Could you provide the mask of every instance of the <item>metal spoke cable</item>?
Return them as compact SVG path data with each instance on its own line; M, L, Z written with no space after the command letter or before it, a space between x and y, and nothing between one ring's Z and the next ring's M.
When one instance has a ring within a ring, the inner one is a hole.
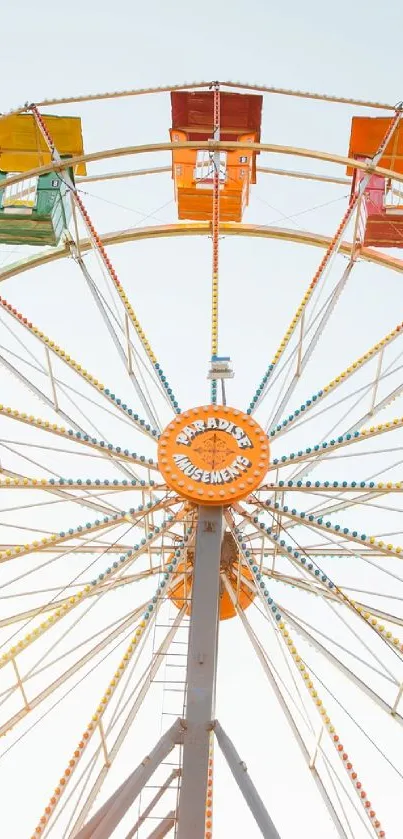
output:
M280 380L282 375L290 375L291 364L296 358L298 351L298 342L293 348L287 347L283 355L282 359L274 371L268 388L261 395L259 405L260 406L267 396L271 388ZM317 313L309 321L305 330L305 337L308 337L320 317L331 303L333 299L335 290L333 288ZM266 432L270 427L270 421L268 421L266 425ZM289 368L287 374L287 367Z
M14 583L19 582L32 574L45 568L52 564L59 559L63 558L71 553L80 552L84 549L87 544L93 542L92 535L90 538L74 546L52 558L47 560L38 566L29 569L16 577L0 585L0 591L8 587ZM110 529L105 532L110 533L112 530L121 525L112 522ZM11 595L14 596L21 596L19 595Z
M316 626L314 626L301 617L296 615L287 608L283 606L282 609L285 615L291 617L294 621L298 621L308 630L317 634L319 637L333 645L339 650L353 657L358 662L366 667L383 679L394 686L397 685L395 681L386 671L386 673L379 669L374 665L367 661L356 653L352 652L352 649L345 646L338 642L332 637L323 632Z
M371 413L366 412L363 416L344 432L343 437L345 437L349 434L351 435L358 428L364 424L367 419L371 416ZM361 395L358 400L354 404L330 430L326 436L330 437L333 432L337 430L339 423L349 416L351 412L359 403L363 397ZM298 471L298 469L290 476L294 479L302 476L306 476L311 470L302 469ZM380 402L378 406L382 406L385 402L387 403L393 399L396 389ZM327 457L327 452L322 451L316 455L317 461L320 461ZM357 436L362 440L362 432ZM403 389L403 385L398 388L399 391ZM401 352L398 357L403 354Z
M279 214L279 216L265 223L268 225L272 225L282 220L291 221L295 222L294 220L299 217L322 209L331 205L345 200L349 198L349 194L344 194L336 198L320 204L314 205L310 207L292 214L285 214L280 211L279 208L273 206L260 196L255 193L255 198L265 204ZM302 227L299 225L295 225L300 229L308 232L307 228ZM262 171L260 167L258 167L258 171Z
M64 593L69 587L73 583L80 579L80 577L92 567L103 557L108 553L108 549L106 549L82 569L62 587L58 591L45 605L48 606ZM25 629L31 622L33 618L30 618L23 626L18 628L13 634L0 644L0 650L7 644L18 634ZM125 531L123 535L125 535L134 529L135 525L131 524ZM35 617L40 616L44 608L43 604ZM116 544L121 537L119 536L112 544ZM70 552L73 552L73 548Z
M272 435L275 440L296 429L300 429L304 425L335 409L351 399L357 396L357 394L361 394L359 398L338 421L337 425L332 427L326 434L328 438L333 431L336 430L340 422L347 418L352 411L368 394L373 386L373 381L363 385L340 398L331 404L316 411L309 411L307 416L300 413L296 422L286 426L280 431L276 431L275 435ZM383 382L403 369L403 364L402 364L379 377L379 382Z
M300 340L298 345L299 349L298 365L285 393L275 411L273 412L267 427L275 427L287 405L311 356L317 345L322 334L345 287L355 263L353 259L351 259L332 293L330 302L326 309L320 322L305 351L303 351L303 340L306 335L303 330L304 322L301 317L301 325ZM311 321L325 287L326 277L325 278L319 290L316 300L313 301L313 308L311 314Z
M123 289L104 248L103 244L96 231L81 199L75 187L71 185L71 195L77 207L80 211L94 248L101 257L112 281L121 299L125 310L139 338L140 342L154 369L166 388L168 394L172 405L176 413L179 409L175 403L173 392L169 393L169 386L162 372L161 368L136 315ZM59 164L61 160L45 124L36 106L32 104L31 108L39 128L48 146L53 159Z
M69 597L63 608L54 612L38 627L20 640L16 646L1 656L0 666L3 667L34 642L40 636L46 632L57 623L94 593L94 586L99 592L98 602L114 585L115 578L119 580L138 557L147 551L147 546L159 539L163 531L168 529L168 523L175 522L181 519L181 507L175 516L169 516L168 522L165 518L163 523L153 534L149 533L148 538L122 556L119 563L115 562L110 568L98 575L91 585L83 588L76 594ZM108 579L105 585L103 581L106 573Z
M126 640L132 633L132 628L124 638L120 641L110 650L96 663L92 666L90 670L78 679L76 683L73 685L60 697L34 722L9 746L0 754L0 760L4 757L35 728L44 719L68 696L82 683L117 649L121 646L122 640Z
M370 629L385 645L397 658L402 663L402 659L395 646L393 646L393 641L388 639L378 628L378 621L370 616L368 618L363 614L364 610L359 607L334 581L329 575L325 573L315 558L309 556L306 551L297 541L292 535L291 538L297 547L299 552L303 554L305 559L309 560L311 568L307 568L304 563L301 563L301 567L306 574L311 571L315 574L314 565L320 577L319 582L324 584L328 587L331 585L332 590L340 597L343 604L348 606L351 610L361 621L367 625ZM292 564L292 558L288 556L288 552L281 545L281 549ZM270 541L275 541L271 535L267 533L267 528L266 532L269 537ZM372 655L380 662L373 650ZM289 513L285 510L284 514L287 518ZM325 599L326 605L330 606L329 601ZM385 663L382 662L383 667L387 670ZM388 671L392 678L396 678ZM272 515L274 524L274 519L272 511L270 511Z
M351 797L351 793L341 776L333 766L328 757L322 749L319 750L332 785L333 789L336 790L336 786L335 782L339 784L347 799L355 811L356 814L360 820L368 835L372 839L373 835L362 813L358 808L357 802ZM350 833L354 839L355 837L350 826L350 821L346 815L345 816L347 825ZM335 792L338 801L340 802L339 794ZM343 814L345 814L344 808L342 807Z
M35 667L23 676L21 681L24 684L33 678L43 673L69 656L76 652L90 643L94 640L116 628L119 624L124 625L128 618L132 616L134 621L138 610L134 610L117 619L113 622L74 646L38 669ZM0 699L7 699L15 690L15 686L10 687L0 693Z
M82 257L73 255L75 261L78 265L99 311L125 369L129 374L129 378L150 421L159 433L161 430L161 425L155 410L154 406L147 388L145 393L143 392L131 366L132 366L132 345L129 333L129 322L127 319L127 326L125 330L119 317L114 315L108 304L89 271ZM108 315L108 311L125 337L128 344L128 352L126 353L111 321ZM97 252L96 257L102 269L103 261ZM103 277L106 279L104 271L101 271Z
M116 335L114 327L118 329L129 343L130 351L135 358L138 366L138 374L143 384L148 399L151 400L151 408L155 414L155 406L151 399L150 395L144 376L147 375L164 399L170 404L169 399L158 377L152 376L144 360L133 343L131 337L127 334L119 316L118 306L109 283L107 281L107 277L102 260L97 253L95 254L100 270L101 276L105 283L106 289L111 299L111 304L109 304L99 287L93 283L93 287L107 312L112 322L111 327L123 353L122 345Z
M55 355L76 374L106 399L116 409L118 413L123 413L126 418L129 417L131 422L139 431L155 440L158 435L155 429L141 421L139 417L119 399L113 394L80 364L77 362L48 336L39 329L27 318L6 300L0 297L0 307L24 329L34 336L42 345L46 351Z
M109 722L103 733L105 748L105 752L108 737L111 733L117 724L124 711L124 710L119 711L119 706L121 702L122 694L127 689L127 678L126 681L126 686L124 686L116 706ZM154 622L147 627L147 631L141 636L136 655L133 658L131 673L131 677L135 667L138 663L150 630ZM80 796L73 809L63 835L66 836L69 832L70 827L77 812L79 805L83 798L87 783L85 783L84 788L81 792ZM70 800L76 786L71 791L67 798L53 818L52 823L47 826L51 828L48 832L52 832L62 813ZM138 691L142 681L146 678L152 666L152 660L139 678L133 688L132 694ZM96 747L95 754L98 755L103 746L102 739L100 745ZM110 767L106 762L106 754L105 756L105 763L100 772L102 772L105 767L108 771ZM89 782L91 772L86 780ZM124 681L124 675L121 683L121 685ZM111 756L109 755L109 761Z
M311 665L308 665L304 660L304 662L316 679L346 715L371 744L374 748L383 758L402 780L403 778L403 770L401 770L390 760L386 754L378 745L363 727L359 723L356 718L336 696L331 690L323 681Z
M360 731L373 746L380 755L381 755L400 777L403 777L403 773L386 755L373 739L357 721L354 715L350 714L343 704L342 704L330 690L325 683L323 683L311 666L301 657L301 659L308 669L321 684L327 692L341 708ZM249 594L250 599L251 607L252 605L271 627L271 623L266 613L258 601ZM283 607L280 606L280 611L285 611ZM278 672L275 676L279 677ZM248 582L246 578L244 582ZM269 666L273 666L271 662Z
M303 298L270 364L267 369L257 390L250 403L248 410L251 414L260 402L261 396L267 389L267 385L278 362L285 350L297 326L300 322L307 306L317 286L321 281L329 264L333 262L340 248L342 238L365 191L372 175L368 173L363 176L355 193L351 195L348 206L337 229ZM388 143L391 139L401 119L401 110L396 110L394 116L391 120L383 139L372 159L373 166L377 166ZM354 257L353 252L350 259Z

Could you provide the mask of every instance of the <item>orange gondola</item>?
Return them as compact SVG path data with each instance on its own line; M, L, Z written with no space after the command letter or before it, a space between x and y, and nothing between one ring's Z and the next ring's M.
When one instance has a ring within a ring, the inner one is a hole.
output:
M175 143L190 141L207 141L206 148L202 150L183 148L174 151L172 157L172 174L175 185L175 196L178 206L179 219L212 220L214 166L212 150L207 146L214 136L213 91L201 92L175 92L171 94L172 117L171 140ZM241 222L243 212L249 201L250 184L256 182L256 150L247 148L249 144L260 141L262 96L220 93L220 141L239 141L245 144L245 149L221 151L219 176L220 188L220 220Z

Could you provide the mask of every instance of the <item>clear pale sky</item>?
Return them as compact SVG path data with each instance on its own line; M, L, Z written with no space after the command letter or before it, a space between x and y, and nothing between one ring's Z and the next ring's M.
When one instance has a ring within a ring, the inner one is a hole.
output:
M67 4L13 1L2 6L0 111L45 98L213 79L251 82L392 103L403 100L402 63L399 38L403 22L403 6L395 0L382 5L371 2L245 2L222 0L214 4L156 0L152 3L71 1ZM221 630L217 715L236 743L279 830L282 839L334 839L336 833L261 670L240 628L231 620ZM210 242L204 239L150 241L114 249L112 256L184 408L207 401L206 377L209 349ZM228 401L244 409L321 258L321 251L280 242L234 238L222 240L221 352L231 355L236 372ZM5 757L6 740L0 740L0 788L3 794L1 839L28 839L114 665L110 661ZM102 331L102 325L71 264L57 264L4 283L4 294L85 363L127 396L127 384ZM402 319L401 276L360 262L322 347L294 398L296 406ZM334 232L346 206L348 187L260 176L244 221ZM168 95L54 109L59 113L82 116L85 150L168 140L170 112ZM361 110L275 96L264 100L262 141L347 153L351 116ZM170 175L157 177L88 185L86 201L100 231L177 220ZM402 778L393 772L338 706L328 705L366 782L389 839L400 839ZM306 645L301 647L320 676L402 772L402 731ZM214 839L254 839L260 835L218 756ZM123 780L161 733L163 701L160 690L140 716L105 791L109 793ZM356 507L346 513L345 523L378 533L402 530L398 515ZM330 633L332 616L321 603L289 590L287 606ZM49 530L85 521L86 512L72 506L62 512L23 514L25 523ZM46 410L0 369L1 401L43 416ZM352 463L336 461L317 476L354 479L382 468L378 458L371 467L360 458ZM261 156L261 164L344 176L342 168L302 159ZM334 423L328 416L275 450L281 454L323 438ZM355 573L345 562L339 580L364 588L382 587L381 575L364 565ZM97 171L167 165L170 155L98 163ZM134 606L126 593L90 622L88 635ZM6 528L24 521L1 512L5 531L0 541L26 539L25 532ZM354 820L353 839L368 836L360 821ZM401 602L385 600L377 605L401 613ZM254 625L262 638L268 630L263 620L254 614ZM1 251L1 263L17 259L20 254ZM349 645L351 636L339 627L338 642ZM345 263L341 257L335 262L333 278L340 275ZM111 439L118 442L119 424L107 428ZM267 403L257 418L265 425L270 413ZM396 598L403 594L400 580L387 585L385 591L396 585ZM403 414L401 402L393 404L391 416ZM0 343L15 347L3 329ZM138 839L146 838L154 826L149 823ZM1 461L15 466L3 449ZM92 468L76 459L74 469ZM71 468L65 457L57 471ZM145 585L138 600L154 588ZM399 563L391 560L394 572L399 573ZM23 597L17 610L28 608ZM288 223L287 216L305 213ZM59 584L54 572L49 585Z

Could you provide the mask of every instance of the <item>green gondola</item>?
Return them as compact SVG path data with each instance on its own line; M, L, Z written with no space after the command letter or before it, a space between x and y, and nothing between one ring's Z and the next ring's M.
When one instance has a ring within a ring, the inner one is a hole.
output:
M67 226L71 215L71 201L69 193L69 188L63 177L56 173L47 173L29 181L23 181L16 185L0 189L0 243L4 244L31 245L35 246L46 245L54 246L58 244L64 230ZM7 178L7 173L0 171L0 187ZM72 169L68 170L70 179L74 183Z

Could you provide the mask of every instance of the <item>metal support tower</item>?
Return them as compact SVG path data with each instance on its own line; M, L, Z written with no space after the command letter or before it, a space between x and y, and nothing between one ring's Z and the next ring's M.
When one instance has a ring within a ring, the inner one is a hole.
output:
M207 786L210 734L214 717L220 592L220 564L223 527L223 511L221 507L206 507L200 506L198 519L192 593L191 618L187 666L187 702L183 748L182 779L179 802L177 839L205 839L205 810Z
M187 698L185 719L179 720L165 733L151 752L129 777L78 833L74 833L75 839L109 839L151 776L176 744L182 744L183 755L181 775L182 779L177 813L171 812L163 819L149 837L164 837L177 822L177 839L205 839L206 821L206 805L211 731L214 732L231 771L265 839L281 839L234 746L215 718L215 706L218 636L221 580L220 575L221 552L224 524L223 507L199 506L194 563L189 642L187 660ZM128 835L127 839L147 816L170 782L171 775Z

